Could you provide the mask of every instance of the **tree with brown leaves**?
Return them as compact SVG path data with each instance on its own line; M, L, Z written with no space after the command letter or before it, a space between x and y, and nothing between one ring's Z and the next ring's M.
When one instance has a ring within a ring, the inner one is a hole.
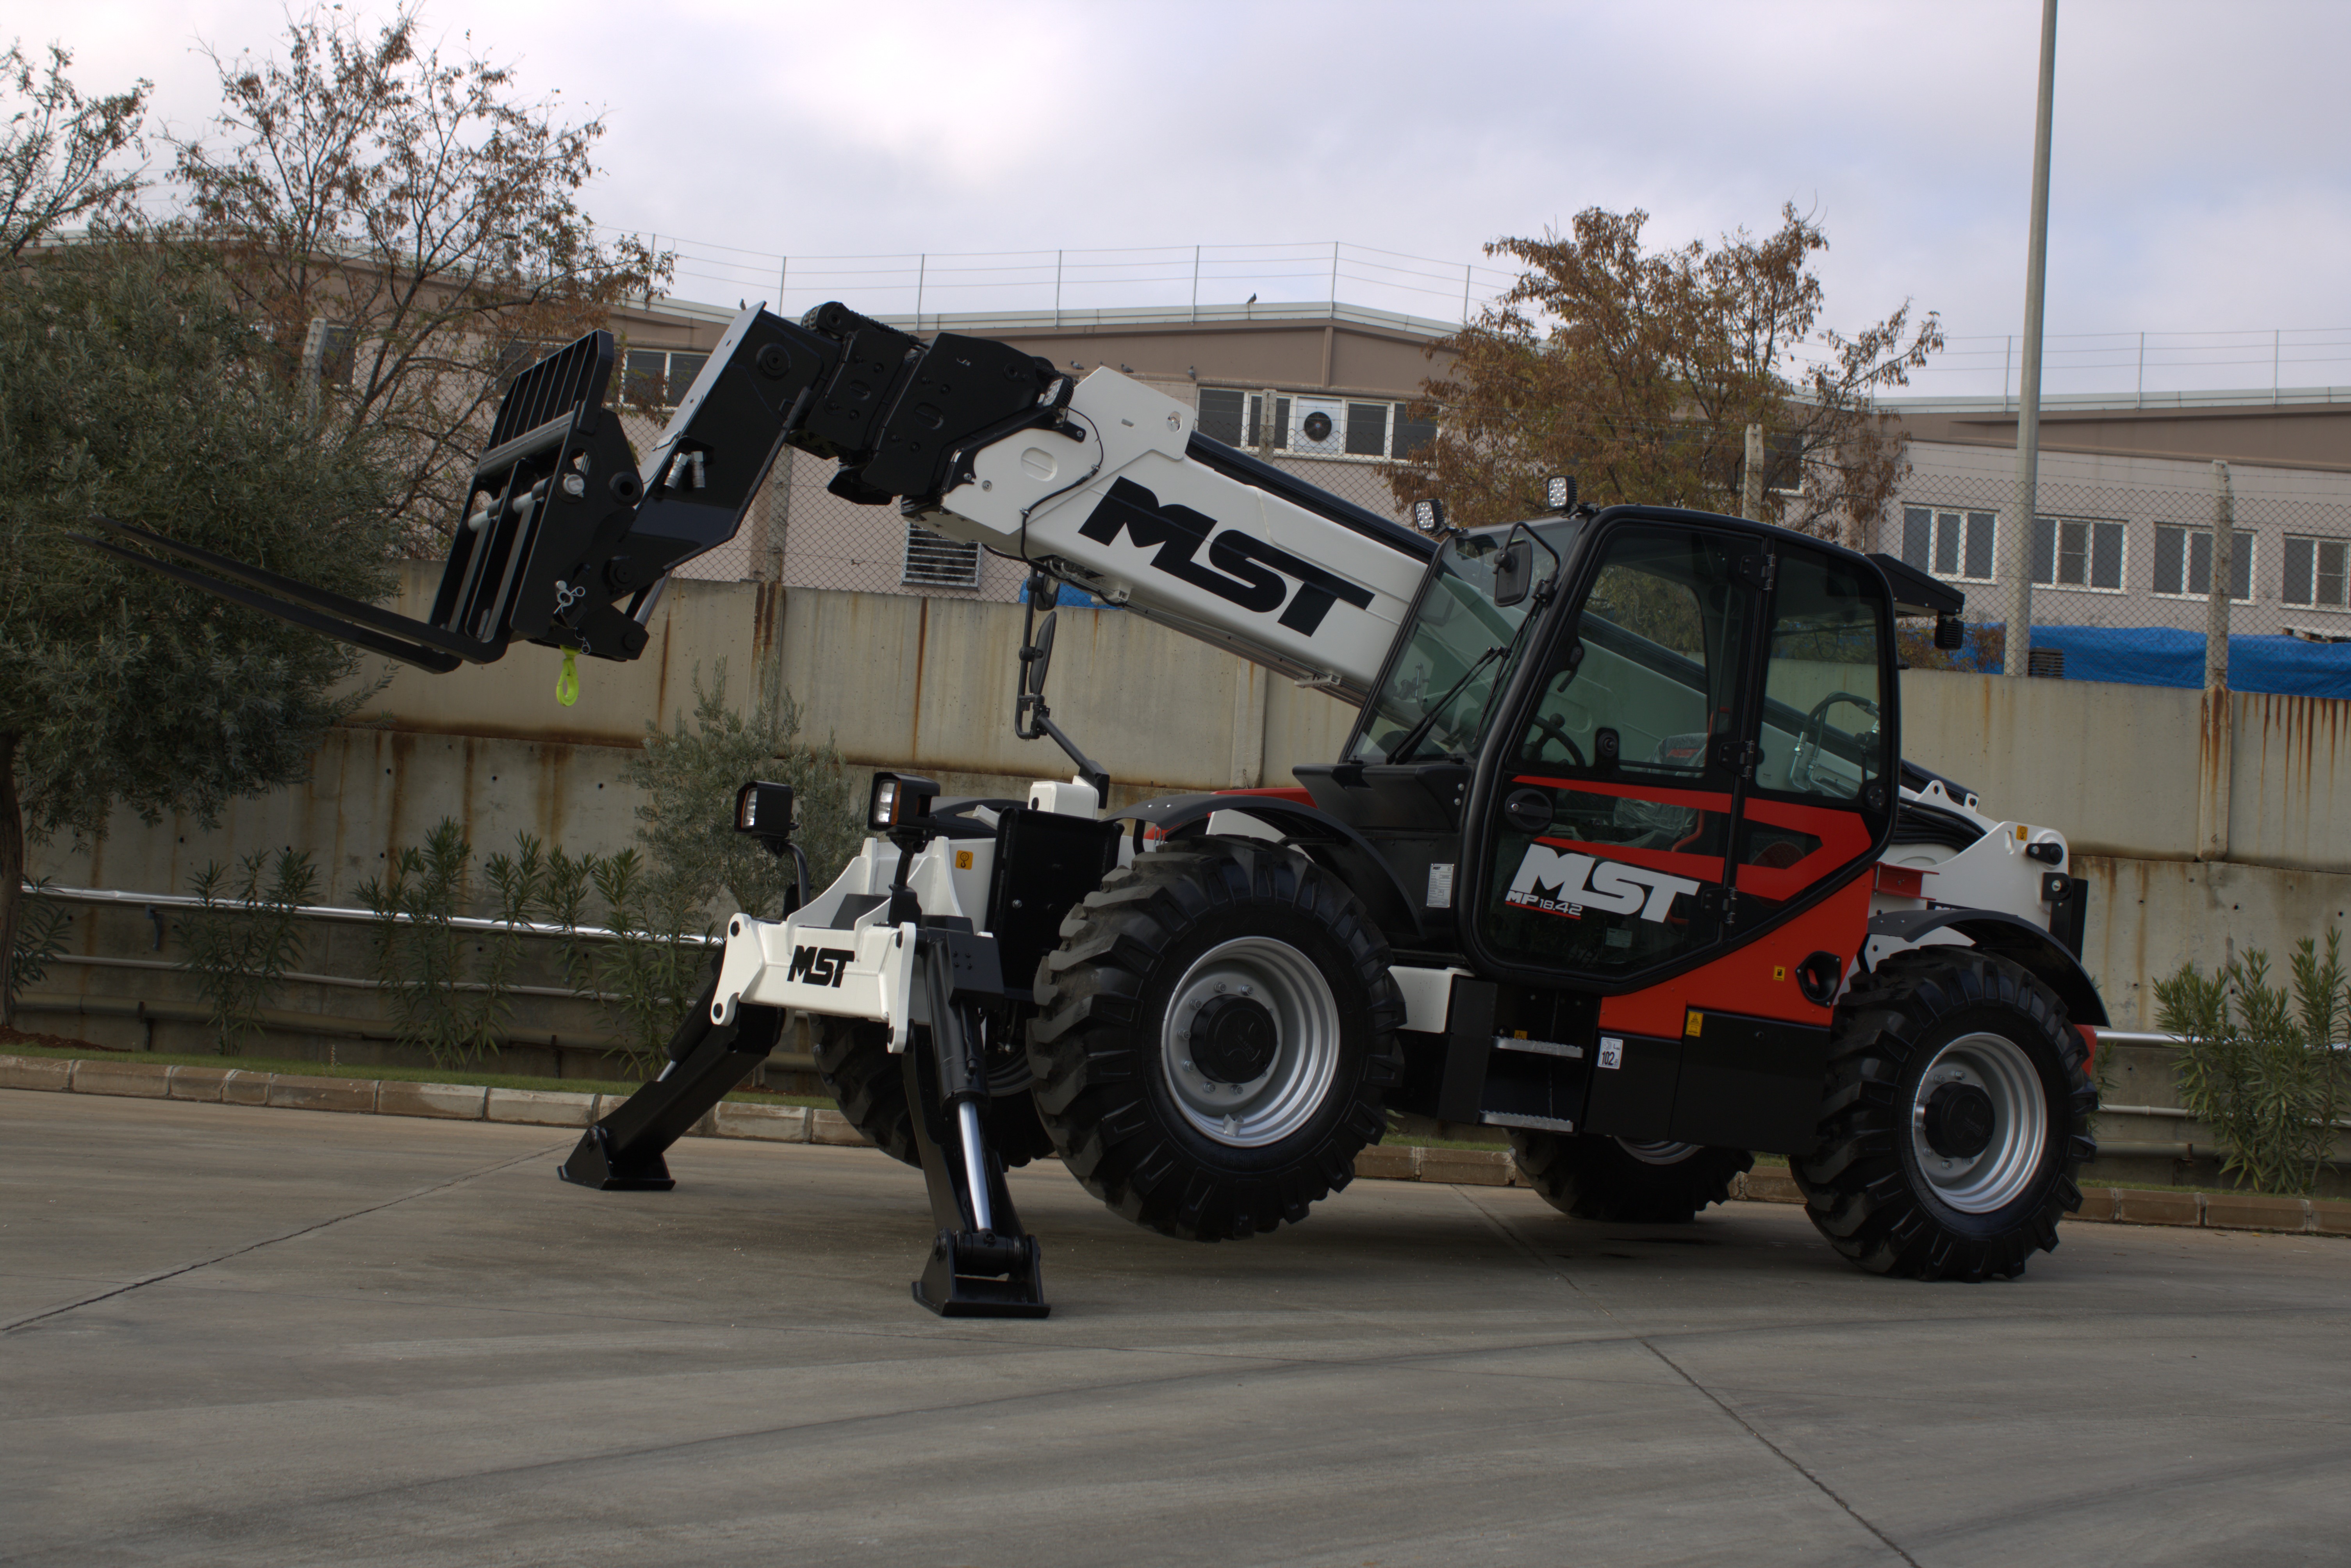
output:
M389 432L406 472L395 508L413 553L437 554L460 509L469 469L506 379L545 350L602 324L623 299L647 297L670 277L670 260L632 235L602 244L579 201L604 122L563 123L549 101L522 98L513 68L471 55L453 59L422 39L418 11L407 6L371 37L336 10L313 9L289 20L281 56L213 53L225 102L208 137L175 143L174 167L197 235L219 247L242 304L276 344L280 363L329 427Z
M1809 259L1829 243L1820 225L1787 206L1779 231L1759 241L1741 230L1710 250L1698 241L1665 252L1643 248L1646 213L1581 212L1568 235L1496 240L1486 253L1512 256L1527 269L1509 292L1431 353L1452 356L1447 371L1425 382L1416 415L1438 421L1438 436L1390 481L1400 501L1442 496L1455 522L1469 526L1524 517L1540 507L1544 476L1574 474L1582 497L1599 504L1635 500L1742 514L1748 426L1766 432L1762 518L1860 547L1907 466L1903 438L1871 405L1875 395L1903 383L1944 341L1934 312L1913 325L1909 303L1851 338L1818 326L1824 295Z
M0 136L0 256L14 262L26 247L65 227L124 215L141 183L141 170L117 162L125 152L143 151L141 135L152 83L142 78L126 91L86 99L67 76L72 53L53 44L39 67L16 44L0 55L0 96L13 101Z

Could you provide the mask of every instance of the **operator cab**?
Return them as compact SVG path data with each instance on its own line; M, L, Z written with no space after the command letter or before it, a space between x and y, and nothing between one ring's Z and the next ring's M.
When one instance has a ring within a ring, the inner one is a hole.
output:
M1894 605L1882 570L1865 557L1786 529L1677 509L1619 507L1599 513L1455 533L1439 551L1341 763L1296 769L1317 805L1373 840L1406 888L1429 892L1418 942L1472 956L1479 970L1611 991L1655 982L1817 902L1875 858L1892 823ZM1509 605L1496 601L1496 568L1512 534L1534 537L1537 591Z

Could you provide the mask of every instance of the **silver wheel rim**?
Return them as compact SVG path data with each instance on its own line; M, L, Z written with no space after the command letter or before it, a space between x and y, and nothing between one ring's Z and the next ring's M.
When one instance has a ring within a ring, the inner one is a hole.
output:
M1667 1166L1682 1163L1698 1152L1701 1146L1687 1143L1664 1141L1637 1143L1621 1139L1616 1140L1626 1154L1642 1164L1656 1166Z
M1249 936L1220 943L1194 962L1175 987L1162 1029L1163 1071L1176 1103L1191 1125L1211 1139L1233 1147L1258 1147L1279 1141L1303 1127L1323 1105L1337 1073L1341 1026L1334 995L1319 968L1296 948L1273 938ZM1218 995L1240 995L1262 1005L1273 1017L1277 1042L1271 1063L1262 1073L1243 1083L1221 1082L1193 1063L1188 1023L1203 1005Z
M1939 1050L1917 1082L1910 1116L1912 1144L1917 1162L1935 1197L1953 1209L1969 1214L1991 1213L2015 1201L2032 1186L2049 1135L2050 1116L2040 1077L2022 1048L1997 1034L1978 1032L1954 1040ZM1968 1157L1938 1154L1928 1142L1926 1126L1928 1099L1945 1083L1971 1083L1991 1099L1993 1126L1990 1141L1980 1152Z

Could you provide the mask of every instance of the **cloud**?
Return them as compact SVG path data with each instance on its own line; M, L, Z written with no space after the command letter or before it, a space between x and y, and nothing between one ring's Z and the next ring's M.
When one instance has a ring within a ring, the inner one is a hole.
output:
M1464 267L1494 237L1539 233L1589 205L1646 208L1658 242L1771 226L1783 201L1820 213L1834 242L1822 264L1834 321L1851 329L1908 299L1942 312L1949 329L1997 345L2021 320L2039 9L2029 0L1943 6L1710 2L1644 8L1498 3L1437 9L1384 0L1147 6L1015 0L993 5L695 3L649 15L609 1L531 2L475 15L428 9L429 26L522 63L524 82L610 124L592 208L604 221L690 241L705 290L748 289L771 261L720 266L722 248L800 256L1344 241ZM2339 62L2351 55L2351 7L2317 2L2210 6L2176 0L2067 0L2061 16L2049 290L2051 332L2338 325L2351 176ZM211 111L205 75L188 41L266 47L282 23L276 0L214 0L202 6L95 0L70 20L86 86L154 76L164 113L189 125ZM1330 284L1302 261L1257 284L1267 298L1322 298ZM1427 293L1366 300L1439 317L1459 308L1426 279ZM1137 298L1176 289L1172 272L1132 269ZM1929 390L1962 391L1959 355Z

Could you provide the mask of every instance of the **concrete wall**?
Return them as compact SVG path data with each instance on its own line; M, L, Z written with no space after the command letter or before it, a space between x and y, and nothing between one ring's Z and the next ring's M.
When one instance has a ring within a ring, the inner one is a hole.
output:
M1070 774L1056 747L1010 736L1020 607L987 601L784 589L755 583L680 583L667 601L645 657L630 666L581 660L582 696L572 709L556 704L557 654L524 646L496 665L441 677L402 672L370 702L375 719L330 738L308 785L235 805L215 831L177 818L149 827L124 812L105 843L84 854L58 842L36 850L33 867L62 883L177 893L205 862L287 843L315 851L329 900L348 903L394 845L417 843L444 815L458 818L484 854L528 829L575 851L611 851L632 841L634 797L619 776L648 718L691 707L694 674L726 659L732 706L799 699L809 736L834 738L852 768L917 767L958 793L1021 794L1027 779ZM2087 956L2121 1025L2152 1026L2151 983L2187 958L2210 966L2250 946L2282 955L2331 922L2351 924L2351 835L2332 826L2351 820L2351 715L2341 702L2266 695L2235 696L2227 859L2198 861L2202 695L2190 691L1913 671L1903 675L1907 755L1975 789L1995 815L2049 824L2068 833L2093 887ZM1336 758L1355 710L1171 632L1114 611L1063 611L1050 689L1057 718L1112 772L1121 803L1157 793L1290 782L1294 765ZM409 578L406 607L418 610L434 570Z
M2199 791L2204 789L2202 692L2195 690L1913 670L1903 674L1903 746L1907 758L1975 789L1994 815L2056 827L2080 853L2163 860L2197 858ZM2233 694L2227 860L2242 864L2351 873L2351 702L2264 694Z

